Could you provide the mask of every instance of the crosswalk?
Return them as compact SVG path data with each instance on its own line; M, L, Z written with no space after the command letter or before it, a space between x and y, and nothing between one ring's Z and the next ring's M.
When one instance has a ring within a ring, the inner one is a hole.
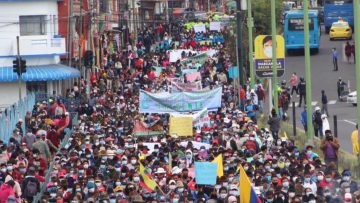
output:
M328 103L328 105L333 105L337 103L337 100L329 100ZM322 104L317 101L312 101L311 104L313 106L321 105ZM295 106L298 106L299 104L299 102L295 102ZM290 103L290 107L292 107L293 103ZM301 104L304 105L304 103Z

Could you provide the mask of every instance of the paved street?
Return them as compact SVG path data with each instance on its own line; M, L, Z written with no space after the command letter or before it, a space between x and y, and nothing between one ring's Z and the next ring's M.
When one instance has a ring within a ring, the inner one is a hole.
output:
M349 64L342 59L343 51L343 44L347 41L330 41L328 35L323 33L321 37L320 53L311 56L312 78L312 103L313 107L317 106L321 106L321 90L325 90L329 101L328 107L330 116L329 121L332 131L333 129L333 115L337 115L338 121L338 134L341 145L341 147L347 151L352 152L351 133L354 130L356 121L356 108L351 105L344 102L337 101L337 91L336 82L340 76L346 83L350 82L351 91L355 89L355 68L354 64ZM286 61L286 71L284 79L288 81L292 73L296 72L299 77L305 76L305 63L303 53L300 53L296 55L287 56ZM336 47L341 58L339 61L339 71L337 72L332 71L333 67L332 63L331 48ZM297 123L298 126L302 127L300 120L300 114L304 107L300 108L296 107ZM299 98L294 95L293 100L298 103ZM292 110L290 109L288 113L291 117ZM292 123L292 120L288 121Z

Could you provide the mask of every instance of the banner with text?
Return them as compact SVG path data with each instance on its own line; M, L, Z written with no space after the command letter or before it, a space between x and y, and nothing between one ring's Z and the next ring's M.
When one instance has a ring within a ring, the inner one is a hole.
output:
M221 87L207 91L187 92L180 92L170 93L166 92L156 93L152 93L141 90L140 93L140 107L139 109L140 113L163 113L186 112L195 112L200 111L204 109L213 110L221 107L221 102L222 88Z
M191 117L170 117L169 128L169 132L171 136L175 136L174 135L179 137L184 136L192 136L193 134L193 130L192 126L193 122Z

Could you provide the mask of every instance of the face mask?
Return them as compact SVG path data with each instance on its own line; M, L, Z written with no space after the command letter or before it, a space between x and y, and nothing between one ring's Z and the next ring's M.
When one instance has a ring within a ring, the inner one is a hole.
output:
M336 182L339 183L341 182L341 179L337 179Z
M19 170L21 174L25 174L26 172L26 168L20 168Z
M266 165L265 168L268 172L271 168L269 165Z
M277 145L281 145L281 141L277 141Z
M265 56L269 58L272 58L272 46L267 46L265 47L264 47L263 51L264 49L264 52Z
M272 164L272 168L276 168L278 166L276 164Z
M345 193L350 193L350 188L345 188Z
M184 188L179 188L176 190L180 193L183 193L184 192Z
M266 176L267 181L270 182L272 178L269 174L268 176Z
M246 171L250 168L247 166L245 166L244 169Z
M86 169L90 168L89 167L89 165L85 164L84 167Z
M295 197L295 193L294 192L290 192L289 195L290 199L291 198Z
M328 182L328 183L332 181L332 178L326 178L326 182Z
M139 182L140 181L140 177L136 176L137 177L133 177L134 182Z
M224 167L224 171L228 171L229 169L229 167Z
M286 188L290 187L289 186L289 182L283 182L283 186Z
M50 197L53 198L54 198L58 195L55 193L50 193Z
M345 181L349 181L350 180L350 176L344 176L343 179Z
M306 195L309 196L314 193L310 192L306 192Z
M121 165L126 165L127 163L127 161L125 160L121 162L123 164Z
M169 188L170 190L174 190L176 187L176 185L170 185Z
M304 182L309 183L310 182L310 178L306 178L305 177Z
M6 168L2 168L1 171L2 173L6 173L7 169Z
M188 159L191 159L193 157L190 155L186 155L187 160Z
M121 168L115 168L116 173L117 172L120 172L121 170Z
M320 182L321 181L324 179L324 176L320 175L321 176L317 176L317 178Z
M228 180L230 182L234 181L233 180L233 177L229 177Z
M178 203L179 201L179 199L175 198L171 201L174 203Z
M76 192L81 192L83 190L80 188L76 188Z
M307 202L309 203L316 203L316 200L311 200L309 201Z
M266 199L266 201L270 203L273 202L273 199Z
M90 193L94 193L95 192L95 188L90 188L89 191Z
M101 183L98 182L94 184L97 186L98 187L102 186L101 185Z
M221 193L220 196L221 199L225 199L227 196L227 194L225 193Z
M239 196L239 192L234 190L235 191L230 191L229 194L235 196Z
M110 203L116 203L116 199L110 199Z
M87 158L89 158L87 159L91 158L91 154L87 154L86 157Z
M287 167L291 166L290 165L290 162L286 162L285 165Z
M121 173L121 176L124 177L126 176L126 173Z
M7 166L7 171L9 171L13 170L13 166Z
M135 159L131 160L131 164L133 165L136 164L137 160L133 160Z
M324 195L325 197L330 196L331 196L331 193L324 193Z

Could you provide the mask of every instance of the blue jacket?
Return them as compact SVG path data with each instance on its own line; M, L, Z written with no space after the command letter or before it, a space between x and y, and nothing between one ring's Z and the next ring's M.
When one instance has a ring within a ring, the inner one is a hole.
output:
M304 111L301 113L301 121L303 125L306 125L307 123L307 113L308 112Z

